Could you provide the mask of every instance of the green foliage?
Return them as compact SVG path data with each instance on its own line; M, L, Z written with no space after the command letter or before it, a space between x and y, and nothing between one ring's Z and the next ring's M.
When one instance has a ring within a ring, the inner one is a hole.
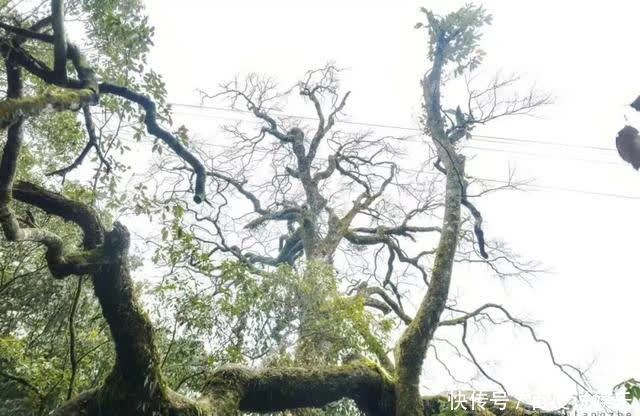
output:
M364 308L364 298L344 296L339 289L334 269L325 263L310 262L302 276L298 276L297 298L300 312L299 332L300 342L299 351L304 360L317 363L341 361L357 356L371 354L375 357L387 354L379 337L384 340L386 326L378 324L372 314ZM374 331L379 332L374 336Z
M9 244L2 242L0 246L0 416L46 414L66 400L71 380L69 318L78 281L73 278L62 280L52 279L47 269L42 248L29 243ZM121 160L122 154L130 150L122 136L125 123L139 130L138 138L145 137L141 126L142 112L138 106L112 97L103 97L99 107L91 107L100 151L113 169L106 175L106 167L92 148L81 168L63 181L58 177L46 177L46 173L65 167L73 162L89 140L84 119L79 111L45 112L28 120L17 178L42 184L71 198L96 207L105 224L136 201L121 197L119 182L127 167ZM65 1L67 21L81 23L69 33L70 40L87 52L87 59L100 78L129 87L156 100L160 117L169 122L168 107L165 103L166 89L161 76L147 67L147 55L152 42L153 29L149 24L141 1L88 0ZM109 332L89 281L81 289L74 320L76 354L78 365L72 394L100 385L112 367L114 354ZM171 345L165 364L168 380L177 385L191 371L191 363L201 369L209 365L202 342L188 338L172 339L172 333L159 331L157 338L162 347ZM17 204L13 206L20 219L34 218L37 225L55 232L71 247L80 245L79 229L72 225ZM50 14L49 2L11 2L9 8L26 26ZM32 97L59 89L48 86L25 71L25 96ZM51 46L28 40L23 46L40 61L52 66ZM0 62L0 89L6 89L5 65ZM0 15L4 12L7 1L0 0ZM86 176L87 167L96 169ZM2 135L0 145L6 138Z
M241 263L230 261L214 264L187 233L174 223L164 234L166 251L160 249L156 256L156 261L169 260L174 266L173 270L153 292L161 302L163 311L172 310L182 337L201 341L208 346L209 359L218 363L233 362L250 363L258 360L264 365L288 366L293 364L344 361L354 356L368 355L373 358L386 353L383 346L393 326L389 320L380 320L365 309L362 297L345 297L339 289L333 269L325 264L311 263L299 272L288 266L281 266L272 271L256 273ZM185 260L200 272L194 275L192 269L182 269ZM174 208L174 214L182 215L181 208Z
M129 72L143 72L146 63L148 50L153 43L152 38L154 30L148 23L148 18L144 14L144 7L141 1L137 0L120 1L116 0L82 0L79 6L75 11L77 15L86 15L85 26L87 37L100 51L100 59L107 59L113 64L103 70L102 76L119 83L126 80Z
M633 378L625 381L617 385L614 390L622 389L623 388L625 392L625 398L630 405L634 400L638 400L640 403L640 381Z
M69 315L77 283L76 279L60 280L52 279L47 271L39 248L4 244L0 249L0 404L0 415L40 414L58 407L67 397L71 376L69 360ZM74 320L75 339L78 367L74 391L78 392L98 385L110 369L113 352L99 308L90 285L85 284L82 288ZM41 224L57 231L71 242L77 243L77 233L68 225L53 221L36 214L35 219Z
M147 66L148 53L153 43L154 28L150 25L144 9L144 3L139 0L120 1L116 0L81 0L77 8L67 13L83 19L88 45L98 50L97 74L103 79L107 79L113 83L127 86L134 90L143 92L153 98L157 104L159 120L171 123L168 104L166 102L166 86L160 75ZM129 101L107 96L100 105L119 114L128 120L142 120L142 116L134 104ZM136 136L139 140L144 134L144 129L138 127Z
M55 170L61 165L66 165L71 163L75 156L84 147L86 139L83 126L77 118L75 113L69 112L54 112L42 114L41 116L30 119L29 126L29 146L27 150L33 159L28 165L41 172L49 172Z
M480 65L485 54L478 46L481 38L480 30L483 26L491 23L492 18L482 6L476 6L472 4L468 4L458 10L443 17L436 15L431 11L424 8L420 9L426 16L427 24L417 23L416 28L426 28L429 36L429 45L428 58L433 60L437 44L442 43L444 50L445 64L450 63L454 64L454 75L459 76L467 69L472 71Z

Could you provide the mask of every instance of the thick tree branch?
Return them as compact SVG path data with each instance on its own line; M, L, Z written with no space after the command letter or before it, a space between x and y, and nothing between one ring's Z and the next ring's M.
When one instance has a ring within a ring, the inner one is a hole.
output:
M13 185L17 169L17 165L23 140L23 127L24 117L19 115L7 131L7 138L0 163L0 223L5 237L11 241L32 241L42 244L47 248L46 257L49 268L54 277L60 278L73 274L77 275L92 272L102 260L98 252L66 253L62 239L55 234L45 230L34 228L22 228L9 205L12 199ZM22 86L21 69L8 60L5 64L7 70L8 100L21 100ZM26 186L30 191L38 188ZM35 195L37 200L42 195ZM48 193L44 198L52 196Z
M319 181L328 179L333 173L336 169L336 159L334 155L330 155L328 159L328 164L325 170L319 171L314 174L313 179L314 183L318 183Z
M50 92L44 95L31 97L11 98L0 101L0 131L5 129L22 117L28 117L37 115L46 110L63 111L77 111L84 105L90 105L95 103L95 94L93 90L88 89L70 90Z
M146 96L132 91L125 87L103 82L99 86L100 93L109 93L137 103L145 110L145 115L144 122L149 133L157 137L170 147L175 153L192 167L196 175L194 201L200 203L206 200L205 190L206 176L206 170L204 166L197 157L185 148L183 144L174 136L169 132L158 125L156 117L156 106L154 102Z
M149 133L157 137L170 147L175 153L192 167L196 173L194 202L200 203L206 200L205 192L206 172L201 162L190 152L170 133L159 126L156 117L156 104L146 96L132 91L125 87L118 86L105 82L98 86L93 71L86 62L78 47L63 40L65 52L63 63L66 68L66 58L71 60L79 76L79 81L67 80L65 69L63 78L61 69L57 67L52 71L38 61L17 45L13 45L5 40L0 41L0 51L3 56L11 56L15 62L48 83L78 90L47 94L42 96L0 101L0 129L4 129L14 122L16 117L36 115L47 108L59 111L70 110L78 110L85 105L94 105L97 101L98 93L109 93L137 103L145 110L144 122ZM54 32L55 62L58 66L58 54L62 50L60 36L64 36L62 0L52 0L52 17L54 26L58 23L62 25L62 29Z
M25 38L37 40L53 44L54 42L54 38L52 35L36 32L37 28L26 29L10 25L4 22L0 22L0 27L6 31L17 35L22 38Z
M51 3L53 36L54 46L54 75L62 84L67 82L66 64L67 58L67 44L65 32L64 17L64 0L52 0Z
M272 412L309 407L321 407L343 398L351 398L365 414L373 416L393 415L393 385L386 372L373 363L356 363L340 366L312 368L278 368L255 371L240 367L230 367L222 368L212 375L205 387L206 393L214 408L237 410L245 412Z
M433 226L426 227L418 226L412 226L405 224L404 225L389 227L384 226L374 227L356 227L349 230L352 233L363 233L374 235L379 237L393 235L407 237L415 241L411 233L428 232L441 232L441 227Z
M18 200L24 203L35 206L50 214L55 215L67 221L70 221L76 224L82 229L84 237L83 244L88 250L96 247L102 243L104 235L104 228L96 211L90 207L79 202L66 198L59 194L47 190L37 185L19 180L13 187L13 197Z
M46 83L51 85L55 85L63 88L78 89L88 87L87 83L80 80L67 78L66 80L62 80L57 77L53 70L48 67L47 64L31 55L19 45L19 42L11 39L0 38L0 55L6 58L9 57L17 64ZM67 46L69 54L70 47L70 43Z
M466 207L474 218L474 233L476 237L479 253L484 259L488 259L489 255L486 251L484 232L482 226L483 219L481 214L474 204L469 201L467 197L467 188L468 184L465 178L459 177L461 184L460 184L462 191L461 204ZM439 157L434 164L434 167L441 172L446 175L446 169L440 165L441 160Z
M397 415L416 415L422 412L419 390L419 381L425 354L437 328L448 297L453 263L457 246L461 221L460 214L462 190L459 177L464 174L464 158L456 153L453 144L448 141L440 109L440 88L442 71L444 64L447 45L444 32L436 32L433 65L431 71L423 80L423 93L427 118L426 126L435 144L438 154L444 161L447 171L446 179L445 206L442 229L435 256L429 288L414 318L402 335L396 347L397 378L396 393L398 401Z

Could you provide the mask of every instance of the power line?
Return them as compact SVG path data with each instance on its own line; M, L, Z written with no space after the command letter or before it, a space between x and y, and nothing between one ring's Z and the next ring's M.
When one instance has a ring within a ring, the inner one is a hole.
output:
M482 137L480 138L499 140L506 141L510 141L543 145L548 145L552 146L565 147L585 149L605 151L617 152L617 149L605 147L585 145L580 145L565 143L556 142L522 138L508 137L485 135L472 135L475 137Z
M517 155L523 155L551 159L559 159L607 165L622 166L619 162L596 159L579 158L563 155L559 157L557 152L554 154L549 154L530 152L515 150L499 149L488 147L476 147L467 145L466 148L471 149L485 151L507 153ZM233 117L225 117L214 115L195 114L176 111L173 113L220 120L239 121L244 121L258 125L262 123L257 120L245 120L241 118ZM474 142L494 144L507 144L511 145L520 143L512 143L499 141L500 139L505 140L507 139L494 136L482 136L485 137L491 137L491 139L477 139L478 135L474 135ZM388 138L403 142L424 143L420 140L414 140L407 138L388 137ZM242 110L226 110L234 112L246 112ZM569 144L565 144L562 146L573 146ZM606 150L612 150L605 148L599 148ZM580 147L579 144L575 146ZM597 149L596 147L591 147Z
M623 194L610 193L594 191L590 191L579 189L572 188L568 187L561 187L545 185L525 184L524 187L533 188L534 191L540 190L547 191L568 192L588 195L609 197L621 199L634 200L640 200L640 196L627 195ZM483 178L477 178L489 182L494 182L506 184L510 182Z
M524 184L518 186L521 188L528 188L535 191L569 192L587 195L609 197L618 199L633 200L640 200L640 196L584 190L568 187L563 187L546 185ZM204 147L225 149L226 150L238 150L237 146L226 145L214 143L200 143L199 145ZM408 168L403 168L402 170L416 174L438 175L440 172L433 170L419 170ZM506 185L512 185L516 186L512 182L496 179L474 176L473 178L483 181L496 183ZM252 147L252 151L260 152L265 155L273 152L273 149L260 146ZM317 157L316 158L327 162L327 158Z
M526 143L532 144L583 149L617 152L614 148L586 145L581 145L528 138L474 134L473 138L480 138L498 140L509 142ZM422 133L421 129L413 127L404 126L379 123L364 122L344 120L339 120L337 123L370 127L400 130ZM250 110L233 109L215 106L210 106L180 103L168 103L173 106L200 109L214 110L219 111L236 113L253 114ZM317 121L316 117L289 114L284 112L276 111L276 113L286 117ZM195 116L197 114L188 114ZM411 142L416 140L407 140Z
M483 147L479 147L466 145L465 148L484 151L502 152L504 153L525 155L530 156L542 158L570 160L590 163L619 166L623 165L619 162L590 159L570 157L568 156L562 156L550 155L532 152L528 152L512 150L491 148Z

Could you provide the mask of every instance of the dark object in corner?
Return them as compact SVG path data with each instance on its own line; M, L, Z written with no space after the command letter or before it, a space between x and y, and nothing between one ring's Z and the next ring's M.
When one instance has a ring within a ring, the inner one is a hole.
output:
M616 138L616 146L619 154L623 160L629 163L637 170L640 168L640 138L638 130L636 128L627 125L621 130L619 132ZM634 104L639 101L638 99ZM638 104L640 107L640 102Z

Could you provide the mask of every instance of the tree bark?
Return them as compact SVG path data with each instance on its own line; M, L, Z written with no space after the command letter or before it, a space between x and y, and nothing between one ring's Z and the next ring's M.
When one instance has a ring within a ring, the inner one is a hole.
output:
M321 407L344 398L351 398L365 414L374 416L393 415L393 383L388 374L373 362L357 362L348 365L340 366L320 366L313 368L274 368L261 371L254 371L238 366L224 368L216 372L210 379L205 388L212 406L224 413L224 409L263 413L313 407Z
M414 318L405 330L396 347L396 416L417 416L423 414L424 406L419 389L420 376L427 349L437 328L448 297L454 258L459 236L460 226L462 191L462 184L464 173L464 158L457 154L453 145L445 132L440 103L440 89L442 70L444 65L446 42L443 35L439 35L436 41L433 66L430 73L423 81L424 102L427 115L427 129L433 140L439 156L446 168L446 189L443 222L438 246L436 251L429 288Z

